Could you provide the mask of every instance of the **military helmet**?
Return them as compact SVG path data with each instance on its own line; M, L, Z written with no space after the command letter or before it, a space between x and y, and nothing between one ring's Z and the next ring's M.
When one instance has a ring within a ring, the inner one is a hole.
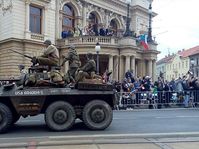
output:
M18 67L20 70L25 68L26 67L22 64L21 64L19 65L18 66Z
M50 40L49 41L48 39L44 41L44 44L47 45L51 45L52 44Z
M93 54L90 52L88 52L86 56L87 56L88 59L92 59L93 58Z

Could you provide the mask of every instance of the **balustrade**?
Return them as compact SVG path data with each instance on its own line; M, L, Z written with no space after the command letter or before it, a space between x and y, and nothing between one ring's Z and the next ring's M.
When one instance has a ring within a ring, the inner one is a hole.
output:
M117 45L118 43L118 39L114 37L109 37L93 36L82 36L78 37L75 37L63 39L65 40L65 43L70 44L96 44L98 42L103 45L104 44L113 45Z

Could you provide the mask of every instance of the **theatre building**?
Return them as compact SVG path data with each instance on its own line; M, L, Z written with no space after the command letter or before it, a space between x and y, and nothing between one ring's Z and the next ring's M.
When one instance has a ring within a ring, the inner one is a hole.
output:
M50 39L60 52L60 58L65 54L67 53L69 45L74 45L78 53L83 65L86 60L86 53L91 52L94 54L94 58L96 59L96 43L100 43L99 60L99 73L103 74L106 70L113 71L111 78L114 80L119 80L123 79L124 75L127 70L132 70L136 76L143 76L148 75L155 79L156 61L158 52L157 49L157 44L154 42L148 43L148 49L145 49L140 43L137 36L143 34L148 34L149 22L149 5L151 1L147 0L74 0L2 0L0 3L0 77L19 76L18 64L25 64L26 68L31 65L30 60L20 55L9 50L10 49L32 56L37 56L41 54L43 49L43 43L46 39ZM133 36L123 36L128 25L128 13L129 11L130 24L129 28ZM63 68L63 72L66 72L69 64L67 62ZM152 12L152 18L158 15L154 12ZM61 58L59 63L63 62Z

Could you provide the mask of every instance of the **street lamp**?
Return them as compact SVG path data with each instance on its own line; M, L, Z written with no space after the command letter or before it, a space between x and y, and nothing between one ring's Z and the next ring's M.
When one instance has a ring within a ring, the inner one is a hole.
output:
M130 9L131 0L126 0L127 4L127 12L126 25L126 30L124 34L124 37L131 36L132 36L132 34L130 30L130 19L129 15Z
M95 48L95 49L97 56L97 73L99 76L99 53L101 49L100 45L97 41Z
M147 41L149 42L153 42L152 35L152 24L151 26L152 22L152 0L149 0L149 11L148 9L149 17L149 21L148 34Z

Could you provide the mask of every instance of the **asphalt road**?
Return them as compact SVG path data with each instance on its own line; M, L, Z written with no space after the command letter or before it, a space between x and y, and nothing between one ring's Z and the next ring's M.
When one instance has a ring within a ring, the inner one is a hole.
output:
M54 138L69 137L78 136L80 137L85 135L90 136L130 136L141 137L158 135L161 136L168 135L166 136L173 135L178 135L180 134L186 136L199 135L199 109L183 109L155 110L142 110L120 111L114 111L114 116L112 124L106 130L102 131L89 131L81 121L77 121L73 128L71 130L64 132L55 132L49 131L45 124L43 115L33 117L21 118L11 129L8 133L0 135L0 143L12 142L16 142L20 140L24 140L39 139L48 140L49 137Z

